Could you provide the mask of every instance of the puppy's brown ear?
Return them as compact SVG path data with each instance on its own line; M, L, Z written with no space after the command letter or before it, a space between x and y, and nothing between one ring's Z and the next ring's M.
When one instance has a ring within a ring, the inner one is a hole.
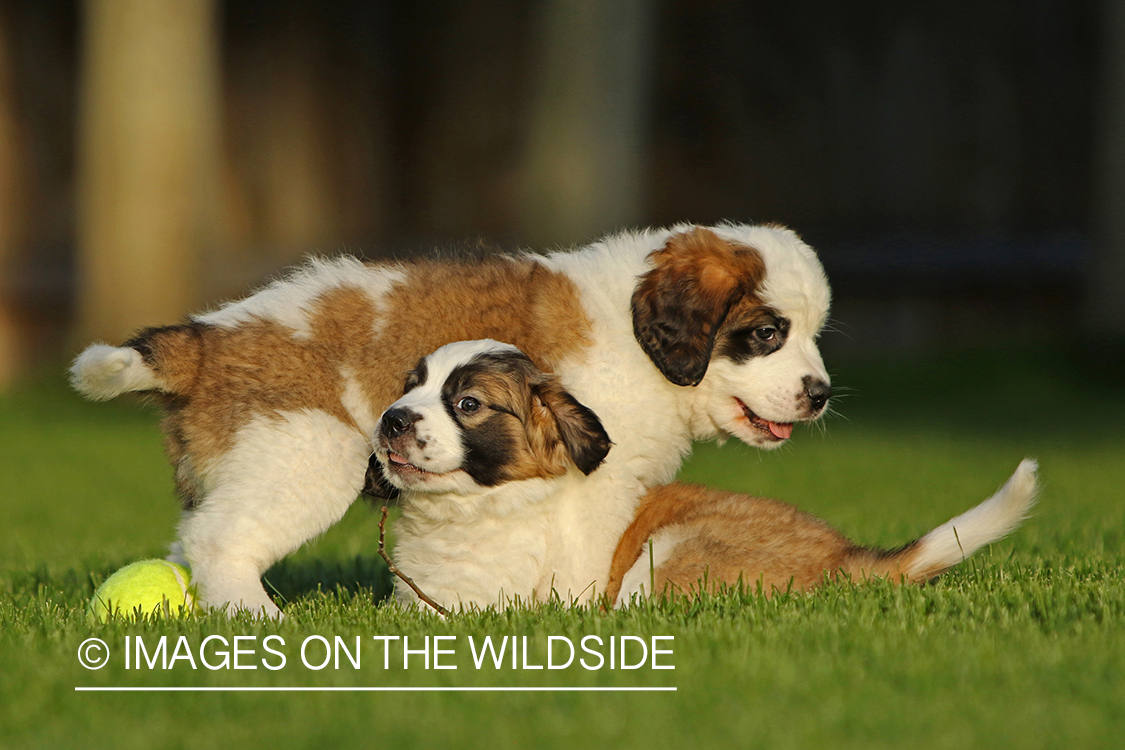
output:
M566 460L572 461L587 476L600 465L610 450L612 442L595 413L577 401L553 376L544 375L531 384L533 404L532 412L533 416L528 425L529 437L534 450L542 455L552 472L558 474L566 473Z
M632 296L632 309L634 334L641 347L667 379L676 385L697 386L706 373L717 333L732 305L744 296L754 294L764 275L764 265L759 253L751 248L739 246L722 239L708 228L696 229L671 236L663 248L652 253L653 269L641 276Z

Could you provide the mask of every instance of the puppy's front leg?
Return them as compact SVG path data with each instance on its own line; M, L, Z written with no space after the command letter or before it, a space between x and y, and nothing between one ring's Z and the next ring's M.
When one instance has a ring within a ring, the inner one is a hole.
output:
M211 607L225 606L229 612L247 610L273 618L282 614L266 594L260 577L270 566L337 522L361 491L370 450L368 437L323 411L307 409L259 418L238 432L234 447L202 473L206 492L197 507L183 516L179 530L183 553L190 566L200 602Z

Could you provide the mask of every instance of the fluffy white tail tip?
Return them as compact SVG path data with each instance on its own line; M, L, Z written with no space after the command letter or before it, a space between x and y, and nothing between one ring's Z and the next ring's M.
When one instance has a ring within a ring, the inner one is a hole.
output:
M1024 459L1007 483L989 499L931 531L920 540L920 556L914 563L919 569L944 568L960 563L981 547L1005 536L1015 529L1026 518L1038 495L1037 471L1038 465L1034 459Z
M108 400L126 392L159 389L160 384L152 371L144 362L140 353L130 347L115 347L103 344L95 344L88 347L75 361L70 370L71 383L74 388L92 400Z

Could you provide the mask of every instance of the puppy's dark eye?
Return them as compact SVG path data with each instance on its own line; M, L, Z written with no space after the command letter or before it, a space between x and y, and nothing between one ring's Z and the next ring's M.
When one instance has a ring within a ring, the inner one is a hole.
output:
M468 413L474 412L480 409L481 405L479 401L475 398L470 396L466 396L457 401L456 406L459 410Z
M778 329L772 326L765 326L755 329L753 332L754 337L760 341L765 342L771 342L775 340L777 335Z

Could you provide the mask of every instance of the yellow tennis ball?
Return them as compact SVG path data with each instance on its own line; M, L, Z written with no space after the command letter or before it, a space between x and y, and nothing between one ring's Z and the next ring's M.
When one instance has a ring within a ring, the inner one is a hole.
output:
M144 615L154 617L175 616L192 610L195 602L193 588L190 583L190 573L183 566L160 559L148 559L132 563L116 571L97 588L88 606L88 619L92 622L103 622L114 617L129 617L138 611Z

